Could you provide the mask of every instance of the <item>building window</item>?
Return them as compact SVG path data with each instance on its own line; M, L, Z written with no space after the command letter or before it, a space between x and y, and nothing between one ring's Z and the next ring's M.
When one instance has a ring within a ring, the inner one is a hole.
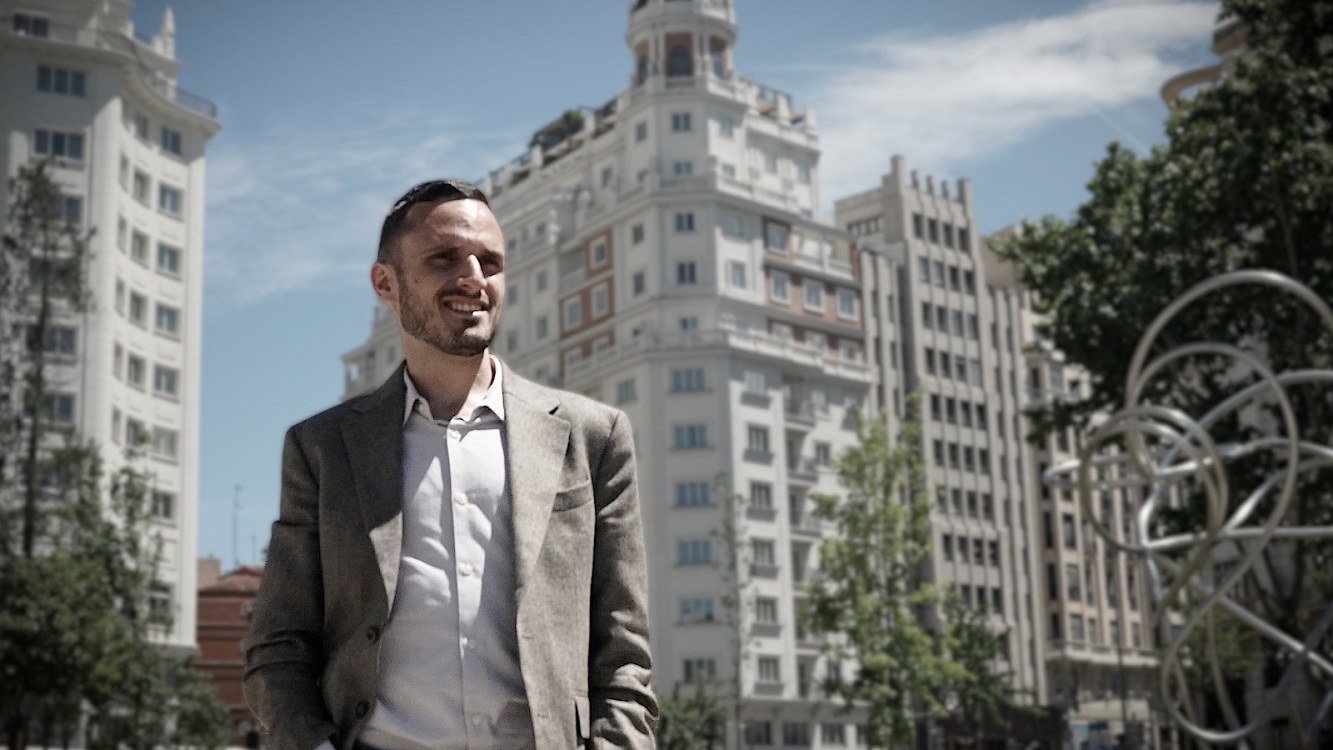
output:
M692 175L692 161L677 161L673 163L673 175L677 177L684 177Z
M13 13L13 31L15 35L45 38L49 36L49 18L22 13Z
M49 66L38 66L37 87L38 91L78 97L85 96L86 73L79 71L75 71Z
M182 154L181 141L181 132L162 126L160 132L160 142L161 148L165 151L178 156Z
M176 507L176 496L172 493L156 490L152 492L151 501L151 505L152 515L157 518L168 521L174 519Z
M27 326L25 332L25 340L27 351L35 353L40 350L46 353L56 355L72 356L76 354L77 329L67 326L48 324L45 334L45 341L40 343L36 325Z
M683 45L678 45L671 48L668 54L667 67L667 75L673 77L688 76L692 75L691 64L691 56L688 47Z
M954 552L953 539L952 535L944 534L942 538L941 550L943 559L947 561L952 561L954 558Z
M536 328L535 332L537 340L542 340L546 338L548 334L548 324L546 315L541 315L536 321Z
M745 744L748 746L753 746L768 747L773 745L772 723L768 721L757 721L751 720L747 722L745 730Z
M1068 513L1062 514L1062 536L1065 549L1077 550L1077 538L1074 515Z
M648 126L646 121L644 122L640 122L635 125L635 142L642 142L646 140L648 135Z
M1066 590L1067 598L1071 601L1081 601L1081 579L1078 565L1072 563L1065 565Z
M751 507L760 510L768 510L772 508L772 486L764 482L751 482L749 497Z
M970 238L968 230L960 227L958 230L958 249L965 252L970 252Z
M684 683L699 683L710 682L715 679L715 660L711 658L695 658L683 660L682 678Z
M678 565L706 565L711 564L711 540L707 539L692 539L678 541Z
M131 292L129 299L129 311L128 316L131 322L141 326L146 326L146 318L148 306L147 297L136 292Z
M797 165L797 179L800 184L810 184L812 180L811 167L807 164L801 163Z
M609 310L609 288L605 285L600 285L593 290L592 295L592 313L593 317L599 317L605 315Z
M775 153L768 151L763 151L764 168L767 173L776 174L778 170L778 158Z
M564 312L564 328L571 329L576 327L582 322L582 303L580 297L575 297L565 301Z
M697 331L699 326L699 320L697 316L684 316L679 319L679 329L683 332L688 332Z
M632 277L632 290L633 296L638 296L644 293L646 285L646 281L644 272L640 271L634 273Z
M729 116L720 116L717 120L720 135L725 138L729 139L733 138L734 134L735 120Z
M710 489L708 482L698 481L676 483L676 506L681 507L696 507L707 506L711 504Z
M789 277L785 272L771 272L770 281L770 291L772 299L775 301L786 303L790 301L789 290Z
M147 206L149 200L150 182L148 175L143 172L135 170L133 181L132 195L134 199Z
M737 239L745 239L743 220L741 216L726 211L722 216L721 229L724 236Z
M1082 615L1072 614L1069 617L1069 634L1070 640L1077 643L1081 643L1085 640L1084 635L1083 619Z
M803 283L803 293L804 305L807 309L823 311L824 307L824 302L823 295L824 291L822 283L816 281L812 279L806 279Z
M730 261L728 266L729 272L729 279L731 286L743 289L747 287L747 272L746 263L739 261Z
M767 428L756 425L749 425L747 432L747 450L752 452L766 454L770 452L769 441L769 432Z
M148 140L149 136L149 122L147 116L137 112L133 117L133 132L136 137L142 140Z
M765 243L767 248L771 250L784 253L788 250L790 230L788 226L784 224L772 221L765 221Z
M674 214L674 219L675 231L679 233L693 232L695 229L695 218L693 212L683 212Z
M674 427L673 442L673 448L682 450L707 448L708 444L705 424L692 424L690 425L678 425Z
M845 746L846 742L845 731L845 724L825 722L821 724L821 743L826 746Z
M808 747L811 743L810 737L809 724L804 722L783 722L783 741L785 746Z
M84 159L84 135L77 133L36 129L34 133L34 150L37 155L55 157L71 161L80 162Z
M127 444L132 447L140 447L148 438L148 433L142 421L132 417L126 417L126 430L125 439Z
M180 309L158 303L156 307L156 318L155 320L157 332L169 335L174 337L180 335Z
M182 211L182 191L176 188L164 185L159 185L159 209L173 216L180 216Z
M178 433L174 430L154 426L153 431L152 452L155 457L174 461L178 455Z
M692 285L697 283L697 264L693 261L682 261L677 263L677 284L684 285Z
M692 130L691 112L678 112L671 115L671 128L673 132L687 132Z
M169 585L158 582L153 584L150 589L148 601L149 615L154 622L163 623L171 619L174 614L174 607L172 590Z
M723 162L720 166L721 173L724 177L734 179L736 174L734 165L732 164Z
M645 237L645 229L643 223L637 223L631 227L631 242L636 245L642 243Z
M831 462L831 447L829 443L823 442L814 443L815 463L820 466L829 466Z
M168 397L173 399L178 397L179 370L161 365L154 365L154 391L156 395Z
M856 316L857 295L855 291L850 289L838 289L838 316L843 319L854 320Z
M696 623L706 623L715 621L714 599L710 597L689 597L680 599L680 621L685 624Z
M535 279L535 287L537 292L544 291L548 285L548 276L545 270L537 272Z
M594 267L598 267L606 263L608 259L608 254L607 243L603 240L597 240L591 245L590 252L590 265Z
M158 270L173 276L179 276L180 272L180 263L181 253L180 249L163 243L159 243L157 265Z
M519 345L518 332L516 331L508 331L506 337L507 351L511 353L517 350Z
M704 370L700 368L683 368L671 370L671 378L672 392L697 392L705 390Z
M779 657L771 656L759 656L757 661L758 681L765 683L781 683L780 662Z

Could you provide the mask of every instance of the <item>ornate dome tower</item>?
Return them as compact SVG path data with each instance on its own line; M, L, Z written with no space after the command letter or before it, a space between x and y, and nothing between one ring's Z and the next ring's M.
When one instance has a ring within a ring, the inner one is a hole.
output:
M632 87L643 86L655 77L665 78L668 87L672 79L684 79L709 75L728 80L733 74L731 55L738 35L732 0L629 0L630 19L626 40L632 54L634 69L631 82Z

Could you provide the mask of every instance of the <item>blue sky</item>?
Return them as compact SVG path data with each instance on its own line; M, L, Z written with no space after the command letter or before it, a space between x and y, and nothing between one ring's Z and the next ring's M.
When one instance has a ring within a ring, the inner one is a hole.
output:
M208 174L199 553L233 561L233 487L241 485L237 552L242 562L257 560L277 510L280 446L286 426L337 402L342 389L341 354L365 339L374 302L366 279L380 220L393 198L418 180L447 175L475 178L522 152L530 133L570 106L602 104L627 84L632 65L624 41L627 3L602 0L401 0L372 6L349 0L290 0L286 2L179 0L174 5L182 86L219 103L222 131L208 146ZM823 152L821 186L824 201L873 186L895 152L924 175L973 179L977 218L986 233L1028 216L1067 215L1082 200L1092 164L1113 138L1139 151L1161 141L1165 110L1156 92L1170 74L1206 62L1217 5L1209 0L943 0L931 3L878 0L736 0L740 36L734 62L741 73L815 107ZM139 1L133 14L140 32L156 33L166 2Z

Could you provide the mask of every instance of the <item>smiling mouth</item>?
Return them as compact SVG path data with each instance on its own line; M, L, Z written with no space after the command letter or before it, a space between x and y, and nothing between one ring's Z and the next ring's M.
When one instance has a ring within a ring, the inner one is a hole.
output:
M479 302L451 301L443 304L446 309L456 314L466 316L475 317L484 312L488 311L489 307Z

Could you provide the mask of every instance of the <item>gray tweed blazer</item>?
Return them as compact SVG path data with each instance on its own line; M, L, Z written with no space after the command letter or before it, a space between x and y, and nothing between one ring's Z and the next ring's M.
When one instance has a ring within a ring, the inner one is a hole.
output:
M587 748L652 748L659 709L650 683L646 563L630 427L624 413L584 397L543 387L506 370L503 381L515 547L517 627L522 675L532 713L537 750ZM314 750L327 738L340 750L351 750L374 704L377 689L379 637L392 611L401 552L402 518L401 456L405 389L402 366L377 391L335 407L291 427L283 449L281 502L245 650L244 694L277 750Z

